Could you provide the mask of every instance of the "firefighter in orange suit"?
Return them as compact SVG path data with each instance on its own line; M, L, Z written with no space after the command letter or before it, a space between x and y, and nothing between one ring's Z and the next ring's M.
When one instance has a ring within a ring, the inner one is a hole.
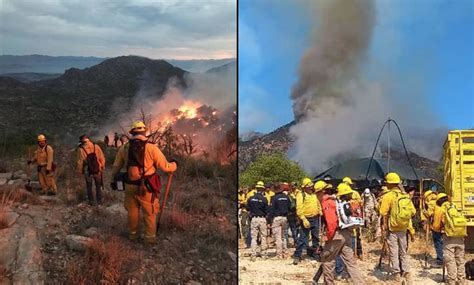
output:
M143 178L154 174L158 168L169 173L174 172L177 168L176 161L172 160L169 163L166 158L156 145L157 144L147 143L146 133L147 129L143 122L139 121L133 124L129 132L132 136L129 141L120 147L116 156L113 166L112 176L114 179L124 165L127 169L127 178L125 182L125 196L124 205L128 213L129 238L136 241L138 237L139 219L140 208L142 210L145 223L145 231L144 240L145 244L152 245L156 243L156 219L159 208L159 203L158 199L153 199L152 193L148 192L139 181ZM129 161L129 150L134 148L130 145L141 142L144 143L143 167L132 166Z

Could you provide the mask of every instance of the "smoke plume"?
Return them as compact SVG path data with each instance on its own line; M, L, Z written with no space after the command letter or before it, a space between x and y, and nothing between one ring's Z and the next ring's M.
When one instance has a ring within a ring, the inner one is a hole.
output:
M421 116L425 122L429 116L416 108L423 109L420 104L395 106L397 101L389 96L391 85L390 80L378 81L370 81L364 77L363 67L368 61L368 52L373 34L375 19L375 6L372 0L335 0L331 1L312 1L311 5L315 12L315 21L311 46L303 55L298 72L298 79L292 90L293 111L297 124L289 130L296 140L289 153L292 159L299 161L307 171L314 174L333 164L347 159L370 156L381 126L388 117L394 118L406 133L405 139L411 151L415 151L419 154L431 158L439 159L439 149L431 146L443 143L437 131L419 129L422 124ZM422 137L424 133L430 134L430 138L435 138L427 143L427 137ZM399 141L393 130L391 138ZM419 97L413 101L422 101ZM386 135L381 140L386 142Z

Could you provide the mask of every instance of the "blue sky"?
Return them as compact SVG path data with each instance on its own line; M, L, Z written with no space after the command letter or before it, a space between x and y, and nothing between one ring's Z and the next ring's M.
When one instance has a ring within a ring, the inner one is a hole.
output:
M421 113L428 110L436 117L433 123L453 129L474 128L474 1L465 0L451 1L386 1L376 1L376 23L366 65L364 69L368 78L383 81L390 77L391 91L387 96L391 96L399 104L412 101L416 98L415 104L419 104ZM293 116L290 98L291 88L297 77L297 70L301 56L309 44L309 36L312 23L310 10L289 0L273 1L265 0L259 1L239 0L239 132L253 131L268 132L292 120Z

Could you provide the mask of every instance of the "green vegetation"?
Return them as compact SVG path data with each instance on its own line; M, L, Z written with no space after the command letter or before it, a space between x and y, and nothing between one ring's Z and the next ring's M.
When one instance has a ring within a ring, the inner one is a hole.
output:
M275 153L270 155L262 155L243 172L239 176L239 186L247 187L261 180L265 182L286 182L299 181L308 175L306 173L297 162L289 160L283 153Z

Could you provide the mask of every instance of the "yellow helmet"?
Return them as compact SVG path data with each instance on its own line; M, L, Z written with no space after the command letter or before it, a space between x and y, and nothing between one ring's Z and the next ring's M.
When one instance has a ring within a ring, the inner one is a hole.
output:
M306 179L305 177L302 181L302 185L301 183L302 188L313 187L314 184L313 183L311 179L306 177Z
M385 178L386 182L386 183L391 184L399 184L401 181L400 177L397 173L393 172L391 172L387 174Z
M429 196L434 193L433 191L429 190L427 190L424 194L424 199L426 200L428 196Z
M353 191L351 187L346 183L342 182L344 183L340 183L337 187L337 196L343 196L347 194L351 194Z
M130 129L129 132L130 134L132 131L143 132L141 131L146 131L147 129L145 124L141 121L137 121L132 124Z
M447 194L445 193L440 193L438 194L437 195L436 199L437 201L442 198L447 197Z
M257 182L255 187L258 188L265 188L264 182L263 181L259 181Z
M38 134L37 140L38 142L45 141L46 141L46 137L42 134L40 134L39 136Z
M352 179L349 177L344 177L342 181L347 184L349 185L353 185Z
M331 185L328 184L322 180L318 180L314 185L314 188L316 192L318 192L326 189L330 187Z

